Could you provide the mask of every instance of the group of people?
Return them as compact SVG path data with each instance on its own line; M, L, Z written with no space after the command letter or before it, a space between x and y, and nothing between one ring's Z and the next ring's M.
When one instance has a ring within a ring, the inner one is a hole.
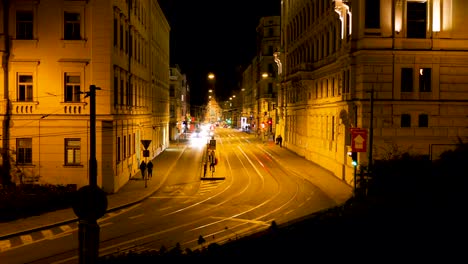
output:
M215 167L217 164L217 158L215 152L216 151L212 149L208 149L207 155L203 165L204 165L204 169L203 176L204 178L206 175L207 169L208 163L209 165L210 171L212 172L212 176L215 171Z
M143 160L140 165L140 169L142 174L142 178L145 179L145 173L147 169L147 175L148 179L152 178L152 174L153 164L151 160L150 160L147 165L146 162Z

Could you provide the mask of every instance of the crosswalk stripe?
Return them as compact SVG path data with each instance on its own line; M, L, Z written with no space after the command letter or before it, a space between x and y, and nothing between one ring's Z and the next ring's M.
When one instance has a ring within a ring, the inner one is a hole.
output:
M33 241L33 239L31 235L24 235L20 236L21 241L25 244L32 243Z
M71 230L72 228L71 227L67 225L63 225L63 226L58 227L63 231L65 232Z
M8 240L4 240L0 241L0 252L1 252L10 248L11 246L11 242Z
M48 238L53 237L54 234L53 233L51 230L45 230L41 231L41 232L45 238Z

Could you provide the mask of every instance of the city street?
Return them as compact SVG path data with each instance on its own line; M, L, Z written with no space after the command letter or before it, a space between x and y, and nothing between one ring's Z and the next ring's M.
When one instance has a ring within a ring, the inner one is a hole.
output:
M184 148L183 152L173 164L169 173L162 175L157 173L157 163L154 177L149 181L162 181L158 189L148 199L118 211L106 215L98 221L100 228L100 256L122 251L142 251L150 249L173 248L178 242L182 249L189 248L193 250L215 242L219 244L266 229L274 221L278 224L283 224L344 202L351 194L351 188L326 171L289 151L276 145L271 141L263 141L254 135L233 129L217 128L214 135L216 142L215 152L219 160L213 177L209 174L203 177L203 156L209 138L194 137L193 144L188 141L179 143L179 148ZM21 244L0 253L0 262L13 264L18 263L78 263L78 229L76 224L70 224L66 232ZM53 231L42 230L42 234L49 232Z

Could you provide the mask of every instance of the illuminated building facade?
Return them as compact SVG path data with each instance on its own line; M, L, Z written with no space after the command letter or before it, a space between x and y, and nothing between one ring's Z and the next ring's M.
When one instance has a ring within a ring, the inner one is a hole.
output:
M443 151L453 148L461 140L467 141L468 131L468 47L467 6L465 0L282 0L281 24L282 34L280 58L283 66L279 96L280 119L285 122L281 133L286 147L333 172L337 177L349 183L353 182L353 166L347 153L352 145L351 128L362 128L368 130L367 151L358 153L359 166L367 166L370 160L386 159L404 152L421 155L433 160Z
M16 1L2 1L0 13L2 17L0 49L3 60L0 76L0 117L2 121L2 166L6 167L5 157L11 157L11 181L17 183L75 184L79 187L89 184L89 150L90 109L88 93L91 84L100 88L96 93L96 153L98 173L98 185L108 193L115 192L139 171L139 164L144 158L141 140L151 140L149 159L159 154L169 143L169 25L157 1L143 0L126 1L102 0L84 0L68 1L64 0ZM3 184L8 180L2 177Z

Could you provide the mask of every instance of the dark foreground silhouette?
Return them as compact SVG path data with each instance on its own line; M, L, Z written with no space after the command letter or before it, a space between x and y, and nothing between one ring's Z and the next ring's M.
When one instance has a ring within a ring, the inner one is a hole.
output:
M422 263L426 261L433 263L461 263L467 261L468 222L466 217L468 190L468 170L463 167L468 161L468 146L462 144L457 150L445 153L438 162L431 162L419 157L403 154L391 160L376 162L373 176L365 185L362 181L355 196L344 204L289 223L277 225L274 221L268 230L221 245L215 244L204 245L201 240L199 250L182 249L179 244L170 249L164 248L140 252L122 252L100 258L100 263L171 263L184 260L192 263L200 259L205 263L218 263L222 261L273 263L293 261L325 263L341 260L348 262L385 263L391 260L396 263Z

